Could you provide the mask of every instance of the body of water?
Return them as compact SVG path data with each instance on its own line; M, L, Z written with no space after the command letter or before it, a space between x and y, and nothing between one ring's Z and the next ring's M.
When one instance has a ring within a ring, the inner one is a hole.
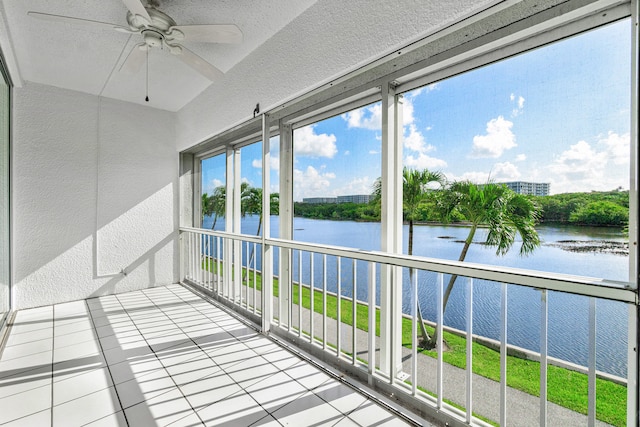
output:
M506 256L496 256L495 249L481 244L486 236L483 230L478 231L466 258L467 262L513 267L623 281L628 281L629 256L621 253L620 248L626 240L624 235L613 229L566 226L537 226L542 245L527 257L520 257L518 241ZM582 365L587 365L589 298L557 292L548 292L548 316L549 322L548 345L549 355ZM625 304L598 299L596 308L597 318L597 368L626 378L627 336L628 311ZM318 220L294 218L294 240L370 250L380 250L380 223ZM541 293L535 289L513 285L508 287L508 343L536 351L540 350L540 305ZM454 260L458 259L468 227L423 225L414 227L414 255ZM499 340L500 316L500 283L474 280L473 306L473 333ZM445 312L445 324L465 331L467 278L459 277ZM435 321L437 273L419 272L419 301L425 318ZM354 291L351 260L343 260L341 264L342 294L351 297ZM358 263L355 290L358 299L367 300L367 263ZM330 291L336 292L337 262L335 258L327 257L327 286ZM403 312L410 313L410 295L409 274L405 271L403 290ZM258 216L243 218L242 233L253 234L257 231ZM316 288L322 286L322 258L316 255L313 275ZM309 283L308 259L303 258L303 282ZM272 217L271 237L279 237L277 217ZM298 278L297 253L294 262L294 277ZM408 240L408 226L404 226L404 245ZM206 218L203 226L211 226L212 219ZM579 251L592 245L596 250ZM223 221L219 220L215 229L222 227ZM444 276L445 287L450 277Z

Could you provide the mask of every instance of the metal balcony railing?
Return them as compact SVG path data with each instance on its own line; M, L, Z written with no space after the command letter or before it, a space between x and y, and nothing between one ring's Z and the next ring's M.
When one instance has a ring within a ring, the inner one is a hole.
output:
M182 227L180 231L182 278L184 282L197 287L261 324L264 331L282 338L319 358L337 365L379 389L395 396L421 413L445 420L454 425L488 425L493 422L502 425L595 425L600 416L597 402L606 400L609 388L600 385L613 383L626 393L626 402L618 402L620 414L617 423L628 423L635 418L637 357L635 351L637 293L629 284L583 277L375 252ZM577 366L549 355L549 299L569 294L577 295L586 310L588 338L583 355L587 366ZM627 306L627 355L620 355L626 362L627 378L609 375L596 369L597 328L596 307L602 301L613 301ZM529 291L534 306L539 309L539 351L524 350L508 344L508 294ZM436 291L430 298L435 316L432 322L437 338L437 349L443 349L443 334L448 332L460 337L464 360L450 361L444 351L419 352L418 297L426 286ZM569 375L569 371L577 371L583 376L585 408L567 409L555 404L549 393L549 382L561 373ZM474 334L475 289L490 289L499 335L495 341ZM464 319L462 328L455 330L443 324L445 278L457 274L456 288L464 293L464 307L453 314ZM510 367L524 358L538 376L529 380L537 388L524 391L510 379ZM474 366L487 364L486 355L475 347L477 341L492 349L497 377L474 371Z

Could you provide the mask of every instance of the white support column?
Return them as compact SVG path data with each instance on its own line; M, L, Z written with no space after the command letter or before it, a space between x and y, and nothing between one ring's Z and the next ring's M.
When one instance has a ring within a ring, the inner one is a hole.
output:
M632 17L631 70L631 116L630 159L629 223L629 282L636 286L636 293L638 284L638 247L640 219L638 202L639 168L639 144L638 107L640 94L638 85L640 58L640 1L632 0ZM640 385L639 374L640 359L639 355L640 341L638 334L638 323L640 314L638 306L630 305L628 311L628 332L627 383L627 425L636 425L640 424L639 389Z
M280 238L289 240L293 240L293 188L292 184L293 178L293 137L291 125L280 123L279 126L280 137L279 146L280 160L279 193L279 222ZM279 318L281 322L287 322L290 317L291 303L289 297L292 284L292 273L290 269L292 265L292 251L280 251L279 276L279 289L280 309Z
M234 162L233 173L233 184L234 188L233 195L233 216L232 214L233 225L232 232L236 234L241 234L241 196L241 149L234 149L233 164ZM240 241L233 241L233 288L231 294L233 301L239 303L242 275L242 249Z
M196 193L194 185L196 179L195 168L195 160L193 154L180 154L180 176L179 180L180 184L180 226L194 227L194 198L196 198ZM180 256L180 271L179 280L183 282L189 270L188 259L188 255L189 246L186 241L188 240L188 235L181 235L180 239L181 243Z
M392 253L402 253L402 184L401 180L402 164L402 112L395 91L395 85L389 84L382 87L382 176L381 245L381 251ZM380 338L380 368L383 372L389 373L391 382L402 368L401 355L401 308L402 274L400 268L381 265Z
M233 232L234 202L233 204L234 196L234 150L227 146L226 153L226 158L225 179L226 183L225 192L225 231L229 232ZM229 239L224 239L223 258L223 296L227 298L231 297L233 262L233 242Z
M269 130L269 116L263 113L262 120L262 141L263 153L262 157L263 171L262 178L263 194L262 207L263 211L262 255L262 301L261 305L262 309L262 333L268 333L269 332L273 314L273 248L265 243L270 237L270 172L269 167L270 163Z

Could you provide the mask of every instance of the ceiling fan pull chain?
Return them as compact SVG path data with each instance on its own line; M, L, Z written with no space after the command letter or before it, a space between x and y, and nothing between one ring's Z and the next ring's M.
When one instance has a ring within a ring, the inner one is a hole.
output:
M145 101L148 102L149 102L149 95L148 97L149 89L149 48L147 48L146 53L146 94Z

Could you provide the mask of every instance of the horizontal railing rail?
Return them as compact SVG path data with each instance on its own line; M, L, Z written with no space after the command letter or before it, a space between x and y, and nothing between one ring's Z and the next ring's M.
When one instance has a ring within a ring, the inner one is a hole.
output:
M362 260L376 263L423 270L506 283L539 289L543 289L623 302L638 304L638 293L630 282L617 281L565 274L473 263L381 252L361 250L343 247L285 240L276 238L264 239L255 236L185 227L181 227L180 230L221 237L238 241L246 241L292 249Z

